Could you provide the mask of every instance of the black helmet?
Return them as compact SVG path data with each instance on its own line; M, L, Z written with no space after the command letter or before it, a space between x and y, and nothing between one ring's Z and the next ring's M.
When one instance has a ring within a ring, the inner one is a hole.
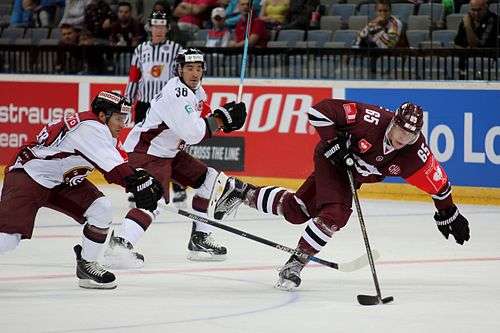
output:
M160 25L164 26L168 26L169 24L168 20L168 16L166 13L158 11L153 11L155 12L152 12L148 20L148 22L149 26Z
M178 69L182 68L183 65L187 63L198 63L198 62L202 63L204 69L205 69L205 65L204 54L199 50L195 48L190 48L182 50L177 54L175 61L176 61L177 70Z
M107 122L113 113L120 113L125 114L129 116L131 112L131 104L127 101L125 97L115 92L107 91L101 91L94 99L91 104L92 112L99 116L99 112L104 112Z
M396 125L410 133L416 134L420 131L423 126L423 109L419 106L415 104L408 102L404 102L396 111L393 120Z

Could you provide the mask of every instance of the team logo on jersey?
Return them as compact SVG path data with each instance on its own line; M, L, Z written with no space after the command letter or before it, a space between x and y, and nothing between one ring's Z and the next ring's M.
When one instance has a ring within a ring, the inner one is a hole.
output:
M63 178L64 182L70 186L74 186L78 185L89 175L92 170L92 168L79 166L72 169L63 174Z
M356 119L356 115L357 111L356 103L346 103L348 104L343 104L343 106L346 118L347 124L349 124L354 123Z
M191 105L187 104L186 106L185 104L185 108L184 106L186 112L189 114L193 112L194 112L194 111Z
M151 69L151 76L156 78L161 76L163 69L164 65L154 65Z
M379 155L379 156L376 157L376 161L379 162L381 162L384 158L384 157Z
M397 165L393 165L395 164L391 165L390 165L388 169L389 173L393 175L399 175L401 172L401 168Z
M443 179L443 174L441 168L438 166L433 175L433 177L432 177L434 182L438 182Z
M364 153L369 150L372 146L366 139L361 139L358 143L358 147L361 153Z

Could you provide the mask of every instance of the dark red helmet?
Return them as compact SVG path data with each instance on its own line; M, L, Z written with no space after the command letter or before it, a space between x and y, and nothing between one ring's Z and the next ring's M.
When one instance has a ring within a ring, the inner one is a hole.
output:
M396 110L393 121L399 127L413 134L417 134L421 129L423 125L423 109L419 106L410 102L405 102Z
M99 116L99 112L104 112L107 120L111 117L113 113L121 113L130 116L131 110L131 104L127 101L125 97L115 92L109 91L101 91L94 99L91 104L91 108L93 113Z

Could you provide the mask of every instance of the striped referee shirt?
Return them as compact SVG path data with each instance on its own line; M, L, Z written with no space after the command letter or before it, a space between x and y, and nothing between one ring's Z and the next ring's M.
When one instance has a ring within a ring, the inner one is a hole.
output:
M129 72L129 81L126 88L125 95L132 102L136 100L149 103L175 73L175 59L180 50L182 50L182 46L172 41L168 40L159 44L154 44L150 41L144 42L136 47L133 55Z

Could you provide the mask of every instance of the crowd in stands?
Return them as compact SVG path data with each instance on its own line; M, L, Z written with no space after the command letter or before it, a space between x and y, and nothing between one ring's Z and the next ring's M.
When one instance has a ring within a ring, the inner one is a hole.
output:
M136 46L149 37L144 24L153 9L165 12L171 18L169 38L186 46L209 47L241 47L244 43L248 12L253 8L248 45L258 47L331 47L383 48L404 47L498 47L498 3L485 0L444 0L435 3L424 0L369 0L180 0L162 1L70 0L0 0L0 24L2 29L0 44L42 43L51 44L56 40L62 44L89 45ZM41 30L35 34L30 31ZM23 33L18 29L24 28Z

